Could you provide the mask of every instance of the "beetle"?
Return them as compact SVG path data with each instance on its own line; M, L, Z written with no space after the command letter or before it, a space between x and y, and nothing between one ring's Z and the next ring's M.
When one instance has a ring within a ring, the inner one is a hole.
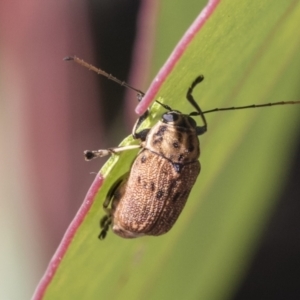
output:
M166 111L161 118L152 128L148 128L138 131L140 126L149 114L149 110L139 117L132 131L133 138L141 142L137 145L133 145L110 148L104 150L84 151L85 158L88 160L133 149L141 149L132 164L130 171L117 180L110 189L103 204L106 214L100 221L101 231L98 238L104 239L110 227L112 227L113 232L123 238L137 238L145 235L158 236L166 233L172 228L182 211L185 205L191 190L201 170L199 159L200 153L200 146L198 137L207 131L207 122L204 114L219 111L250 108L289 104L299 104L300 101L278 102L255 105L250 105L237 107L217 108L203 112L195 100L192 94L195 87L205 79L202 74L193 81L186 94L186 98L195 111L185 114L170 107L155 99ZM65 58L65 60L72 60L120 84L137 92L139 101L143 97L144 93L100 69L94 67L74 56ZM203 125L199 126L193 117L200 117Z
M138 128L145 116L139 118L132 132L133 138L141 141L140 145L133 146L141 149L133 163L130 171L111 188L104 204L107 214L101 221L102 230L99 238L104 238L111 223L113 232L124 238L133 238L145 235L160 235L169 231L176 221L185 205L191 190L200 172L200 165L199 161L200 151L198 135L205 133L207 125L203 113L193 98L192 93L194 87L203 80L204 76L199 76L188 90L187 98L197 111L187 115L183 114L159 102L167 111L157 123L151 128L144 129L138 133ZM134 147L127 147L112 148L107 150L85 151L86 160L112 153L128 150ZM204 123L204 126L198 126L192 116L200 115ZM107 208L111 202L111 208Z

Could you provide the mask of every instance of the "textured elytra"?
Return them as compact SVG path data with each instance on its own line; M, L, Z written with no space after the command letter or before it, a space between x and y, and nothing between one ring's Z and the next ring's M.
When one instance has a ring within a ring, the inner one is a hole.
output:
M200 171L200 164L198 160L184 165L179 173L170 161L146 149L139 154L134 163L129 177L116 192L114 196L114 200L117 204L116 209L113 213L113 231L120 236L130 238L137 237L143 235L160 235L169 231L173 226L185 205L186 201Z
M183 126L170 123L159 122L150 130L144 143L143 148L136 158L133 164L129 175L114 192L112 196L112 206L109 214L112 222L112 228L115 233L125 238L133 238L145 235L150 235L157 236L165 233L169 231L175 223L184 207L190 192L197 178L200 171L200 164L198 160L200 154L199 145L199 141L195 129L195 124L191 125L188 121L192 118L188 116L179 114L180 120L186 121Z

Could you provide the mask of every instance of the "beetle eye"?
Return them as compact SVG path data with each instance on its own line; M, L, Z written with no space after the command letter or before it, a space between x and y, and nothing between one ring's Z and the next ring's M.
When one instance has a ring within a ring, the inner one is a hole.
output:
M177 119L178 121L179 115L176 113L172 112L168 112L168 113L163 114L162 119L164 120L162 121L166 123L175 122Z

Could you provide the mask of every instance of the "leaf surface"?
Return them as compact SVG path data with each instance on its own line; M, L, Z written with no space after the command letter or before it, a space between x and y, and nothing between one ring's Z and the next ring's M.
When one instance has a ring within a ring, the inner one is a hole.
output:
M48 269L37 290L34 298L58 299L226 299L233 293L243 275L284 183L299 123L300 105L277 107L207 114L208 132L201 137L201 173L182 214L172 230L166 235L159 237L146 237L133 240L121 239L110 232L104 242L98 241L99 221L103 214L102 205L108 190L115 180L128 171L136 152L130 151L110 159L101 171L101 178L97 177L79 214L75 219L62 242L63 251L59 249ZM188 114L193 110L185 98L186 91L195 77L202 73L206 79L194 90L194 97L204 111L212 108L281 101L299 100L300 44L299 26L300 6L299 1L251 1L223 0L210 2L207 9L195 22L177 46L167 62L155 78L138 110L142 112L153 99L160 99L173 108ZM144 122L143 127L154 125L164 111L159 105L153 105L150 117ZM159 24L165 19L165 26L177 21L161 16ZM133 143L132 137L123 140L122 145ZM163 47L162 42L157 44L158 48ZM98 192L103 177L103 185ZM164 7L163 11L170 11Z

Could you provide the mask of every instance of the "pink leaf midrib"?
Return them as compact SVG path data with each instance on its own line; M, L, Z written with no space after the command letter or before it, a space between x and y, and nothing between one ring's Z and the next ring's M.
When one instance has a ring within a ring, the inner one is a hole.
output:
M199 15L186 32L177 45L171 54L166 62L160 70L157 75L152 82L150 86L142 100L136 107L135 111L138 115L142 115L153 101L155 96L160 88L179 60L187 47L212 14L214 12L221 0L210 0L206 6Z

